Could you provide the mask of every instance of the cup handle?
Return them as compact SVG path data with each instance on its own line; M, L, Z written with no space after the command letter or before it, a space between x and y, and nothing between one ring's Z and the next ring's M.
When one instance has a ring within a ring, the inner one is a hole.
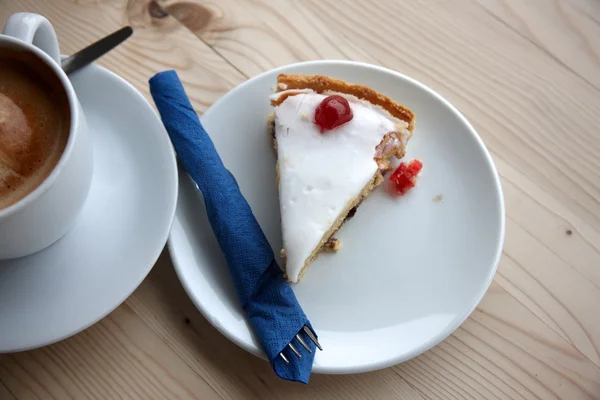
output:
M50 22L44 17L38 14L22 12L11 15L8 19L3 30L3 34L9 36L13 37L25 42L33 45L39 48L46 53L60 66L60 54L56 34Z

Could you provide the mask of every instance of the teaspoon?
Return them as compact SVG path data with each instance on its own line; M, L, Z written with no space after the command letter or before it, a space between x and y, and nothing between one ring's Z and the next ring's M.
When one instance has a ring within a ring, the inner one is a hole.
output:
M62 69L67 75L91 63L105 54L117 46L130 37L133 32L132 27L126 26L103 38L93 43L61 61L61 65Z

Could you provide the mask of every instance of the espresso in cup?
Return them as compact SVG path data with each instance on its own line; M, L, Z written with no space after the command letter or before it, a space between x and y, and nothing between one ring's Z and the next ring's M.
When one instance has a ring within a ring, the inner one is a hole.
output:
M15 13L8 18L0 36L0 261L28 256L47 248L58 241L73 227L85 204L93 179L93 145L82 108L72 83L62 69L60 53L55 33L49 21L41 15L30 13Z
M30 53L16 50L2 49L0 53L0 211L18 202L38 187L50 174L57 164L65 148L69 136L70 126L70 110L67 96L64 89L56 75L45 63Z

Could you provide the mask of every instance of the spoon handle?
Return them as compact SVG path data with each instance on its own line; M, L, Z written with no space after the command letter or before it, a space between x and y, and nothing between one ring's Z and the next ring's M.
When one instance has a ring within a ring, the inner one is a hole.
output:
M99 58L112 49L117 46L130 37L134 30L130 26L126 26L103 38L93 43L74 54L66 58L60 63L63 70L67 75L85 66Z

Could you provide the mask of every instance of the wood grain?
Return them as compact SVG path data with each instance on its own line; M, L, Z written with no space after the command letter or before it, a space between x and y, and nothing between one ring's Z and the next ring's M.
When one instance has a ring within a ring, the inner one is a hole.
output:
M5 355L0 358L0 373L7 386L19 397L35 396L39 398L113 398L124 397L134 399L163 398L191 398L197 393L202 393L204 399L219 399L218 394L203 380L187 367L184 362L163 342L125 305L119 308L109 316L91 328L76 336L69 342L64 342L37 350L14 355Z
M597 2L551 0L553 1L485 0L476 0L486 9L513 29L547 52L559 62L591 85L600 91L600 77L597 72L600 67L600 24L597 19L600 14L600 9ZM556 32L561 32L559 37Z
M70 53L122 25L133 24L136 33L123 47L101 59L99 63L122 75L148 97L147 79L160 70L176 68L199 113L232 87L268 68L302 60L333 58L366 61L398 70L426 83L456 105L476 127L492 153L501 175L507 209L507 233L504 254L494 283L476 311L450 338L426 353L406 363L377 372L350 376L313 375L309 386L293 385L275 378L267 363L241 350L218 333L196 310L178 281L165 251L147 279L123 305L90 329L60 343L29 352L0 356L0 398L122 398L381 399L600 399L600 326L597 309L600 299L600 143L599 49L600 7L596 0L475 0L421 1L283 0L171 0L45 1L0 0L0 24L14 11L29 10L47 15L55 26L64 53Z
M5 385L3 384L1 380L0 381L0 400L15 400L15 398Z
M370 61L369 57L361 50L352 44L336 40L336 35L327 22L316 19L302 7L301 2L285 1L274 4L234 0L212 1L192 1L180 2L176 0L160 0L159 3L164 10L170 13L218 53L227 59L247 77L251 77L276 66L283 65L301 60L332 59L353 59L359 61ZM196 15L209 14L213 16L211 21L201 25L194 23ZM286 17L293 16L293 23Z
M34 11L45 15L52 23L56 31L63 54L70 54L109 33L127 24L134 28L134 35L114 51L110 52L99 60L98 64L117 72L124 77L150 99L147 80L156 73L168 69L176 69L189 94L194 105L200 113L232 87L242 82L244 78L223 59L199 40L173 18L167 15L158 17L150 15L148 1L134 0L129 1L111 0L103 2L101 8L96 2L90 1L73 2L65 0L46 2L42 0L14 1L0 0L0 13L3 22L10 14L19 11Z

